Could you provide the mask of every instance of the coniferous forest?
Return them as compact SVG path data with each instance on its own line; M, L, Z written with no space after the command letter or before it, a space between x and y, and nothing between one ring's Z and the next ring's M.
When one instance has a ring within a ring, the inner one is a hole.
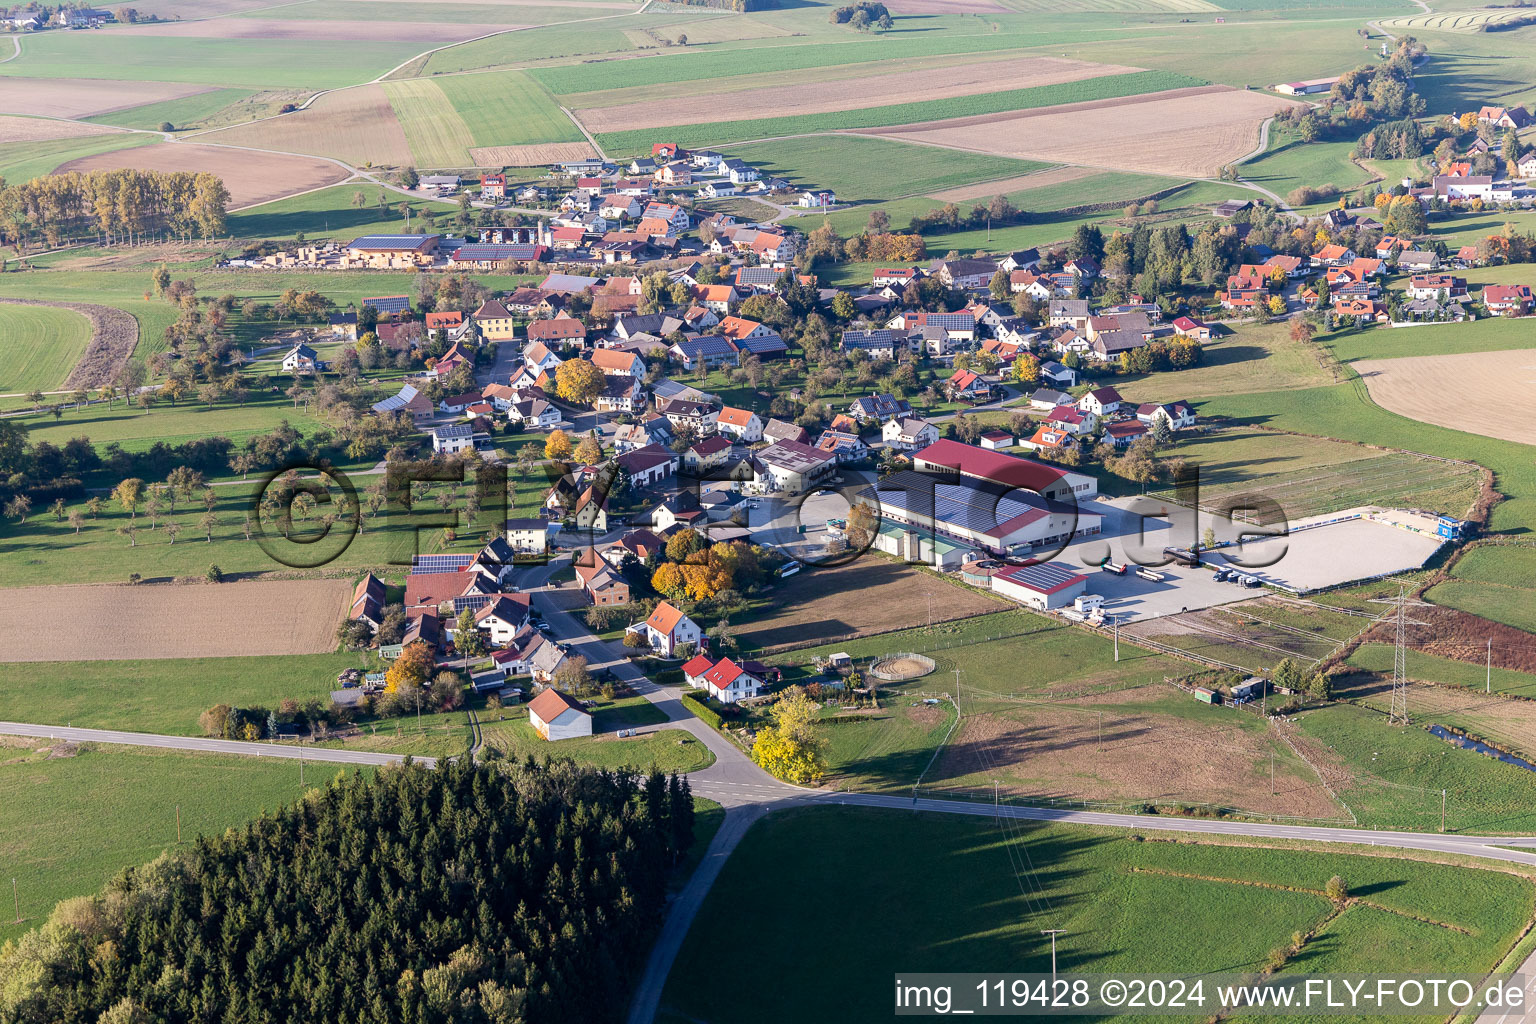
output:
M100 895L62 902L45 925L0 949L0 1021L22 1023L180 1024L184 1022L345 1022L351 1024L602 1022L623 1016L631 983L659 923L670 867L692 841L693 801L685 779L531 762L520 765L445 764L435 771L413 764L345 778L223 837L207 837L117 877Z

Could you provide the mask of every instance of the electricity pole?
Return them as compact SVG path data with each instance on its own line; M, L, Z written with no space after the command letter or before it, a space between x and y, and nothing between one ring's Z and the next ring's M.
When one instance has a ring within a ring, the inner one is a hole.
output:
M1487 643L1486 681L1485 682L1485 693L1491 693L1491 636Z
M1056 981L1057 969L1057 957L1056 952L1057 936L1065 933L1065 929L1042 929L1041 934L1050 934L1051 938L1052 982L1053 980L1053 987Z

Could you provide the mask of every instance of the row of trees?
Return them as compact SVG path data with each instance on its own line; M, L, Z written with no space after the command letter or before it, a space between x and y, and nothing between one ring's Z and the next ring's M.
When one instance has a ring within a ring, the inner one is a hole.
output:
M209 172L172 172L132 169L64 173L36 178L24 183L0 187L0 236L22 251L38 236L54 247L70 239L89 236L106 243L135 242L150 233L167 233L183 239L217 237L225 232L229 193L221 178Z
M461 758L432 770L415 765L347 776L241 828L211 837L119 876L100 894L60 903L46 924L0 949L0 1018L18 1024L207 1020L346 1020L366 1024L598 1022L618 1019L628 1002L628 985L661 919L669 871L692 843L694 808L686 779L579 767L569 762L480 765Z

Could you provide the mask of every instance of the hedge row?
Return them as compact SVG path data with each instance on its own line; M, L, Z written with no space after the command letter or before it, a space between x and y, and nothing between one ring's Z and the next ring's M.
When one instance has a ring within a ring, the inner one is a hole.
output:
M717 731L723 729L723 721L720 715L694 696L687 694L683 694L680 699L682 704L697 717L705 722Z

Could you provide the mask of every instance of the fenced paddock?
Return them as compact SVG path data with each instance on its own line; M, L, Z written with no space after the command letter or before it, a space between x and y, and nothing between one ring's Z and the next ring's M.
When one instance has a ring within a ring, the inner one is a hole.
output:
M920 678L934 672L937 664L932 659L920 654L909 652L904 652L884 656L876 660L869 669L869 674L875 678L887 681L902 681Z

